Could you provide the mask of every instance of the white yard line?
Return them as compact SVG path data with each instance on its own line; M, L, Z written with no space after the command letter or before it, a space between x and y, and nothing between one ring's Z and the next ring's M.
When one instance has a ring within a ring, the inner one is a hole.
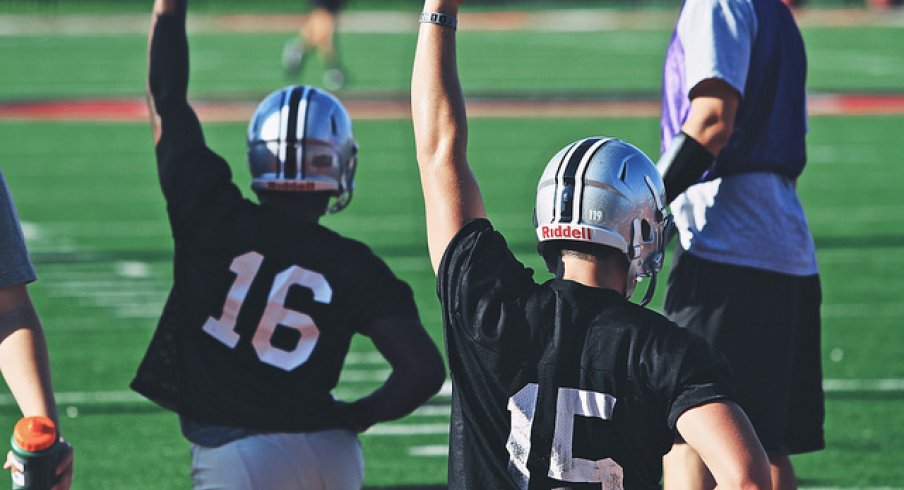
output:
M885 393L897 393L904 392L904 378L889 378L885 379L824 379L824 390L828 393L853 393L862 392ZM58 404L93 404L112 405L129 404L146 400L133 391L121 390L119 391L89 391L57 392L55 396ZM360 355L351 355L347 360L350 367L345 370L342 380L354 383L369 383L382 381L388 374L389 370L366 368L356 369L352 366L370 364L375 360L371 354L360 354L361 363L353 360ZM449 415L448 408L446 404L424 406L416 411L416 415L426 417ZM0 407L12 406L15 402L10 394L4 392L0 397ZM451 394L451 384L447 381L436 398L448 399ZM373 375L365 374L370 372L380 373Z

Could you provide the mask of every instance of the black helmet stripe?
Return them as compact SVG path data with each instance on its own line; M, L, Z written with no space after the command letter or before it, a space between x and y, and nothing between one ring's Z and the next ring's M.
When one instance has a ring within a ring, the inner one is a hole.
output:
M299 170L299 160L298 149L304 146L297 144L304 139L298 137L298 129L299 120L302 120L302 133L305 129L304 122L307 116L307 109L309 98L308 93L312 91L307 87L300 86L295 88L289 93L287 125L285 136L285 149L286 147L285 159L283 163L283 175L286 180L294 179L298 176ZM298 114L301 107L300 101L305 96L304 114ZM303 154L300 161L303 162Z
M594 143L587 151L581 161L576 172L576 184L573 199L574 215L579 218L583 218L583 207L584 203L583 194L586 188L584 184L585 177L591 161L602 147L604 145L612 139L610 138L596 138Z
M276 178L280 179L284 177L284 171L285 163L288 151L287 147L285 143L287 136L287 121L288 111L284 110L287 105L288 94L291 92L281 91L279 109L280 107L278 141L277 159Z
M557 165L557 169L555 173L553 193L553 197L552 222L557 222L560 212L559 206L560 202L559 196L561 184L561 174L562 176L566 164L578 146L579 142L575 142L568 147Z
M585 155L588 151L601 138L588 138L578 143L577 148L572 151L563 170L558 173L557 178L557 201L559 204L559 222L571 222L573 218L574 204L575 195L578 191L576 188L576 176L579 165L584 159Z

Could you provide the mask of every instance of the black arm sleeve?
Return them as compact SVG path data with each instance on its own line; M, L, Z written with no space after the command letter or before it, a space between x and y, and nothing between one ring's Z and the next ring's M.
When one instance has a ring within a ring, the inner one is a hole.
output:
M714 161L714 156L701 144L684 132L680 132L674 139L669 147L661 157L657 165L664 182L666 193L667 202L671 203L674 199L692 185L698 182L711 167Z
M161 184L168 200L171 196L170 188L175 174L174 163L184 161L184 155L188 152L196 151L204 147L204 140L199 120L187 101L187 92L189 76L189 54L185 23L186 17L185 2L179 2L175 12L159 15L153 29L149 51L149 72L148 79L151 101L161 120L161 138L157 145L157 158Z
M169 214L175 237L185 238L187 233L197 236L204 236L205 230L213 229L228 216L242 199L241 193L232 181L230 168L224 160L207 148L198 117L188 103L187 94L189 75L189 50L186 29L186 1L177 1L174 11L158 15L150 38L148 84L150 101L160 118L160 138L156 146L157 164L161 188L166 199Z
M185 24L186 20L184 3L180 2L175 12L158 15L155 23L149 50L149 86L157 112L162 115L181 105L187 104L186 98L189 74L188 44Z

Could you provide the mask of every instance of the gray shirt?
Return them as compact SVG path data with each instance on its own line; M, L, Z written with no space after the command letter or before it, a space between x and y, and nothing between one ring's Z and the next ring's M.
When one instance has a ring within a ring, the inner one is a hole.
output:
M0 173L0 288L34 281L36 276L29 257L13 200L1 170Z

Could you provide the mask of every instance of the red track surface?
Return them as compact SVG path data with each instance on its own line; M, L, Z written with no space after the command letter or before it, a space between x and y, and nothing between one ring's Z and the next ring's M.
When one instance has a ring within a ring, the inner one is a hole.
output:
M472 99L467 102L470 117L654 117L659 115L659 102L655 100L618 101L610 100L506 100ZM74 100L10 103L0 103L0 120L39 121L81 121L142 122L147 120L147 111L144 101L139 99L114 99L110 100ZM808 102L810 115L859 115L904 114L904 95L853 94L843 95L816 94L810 97ZM411 116L407 101L351 100L345 103L354 119L404 119ZM195 102L194 107L203 121L243 122L249 118L255 107L255 102Z

